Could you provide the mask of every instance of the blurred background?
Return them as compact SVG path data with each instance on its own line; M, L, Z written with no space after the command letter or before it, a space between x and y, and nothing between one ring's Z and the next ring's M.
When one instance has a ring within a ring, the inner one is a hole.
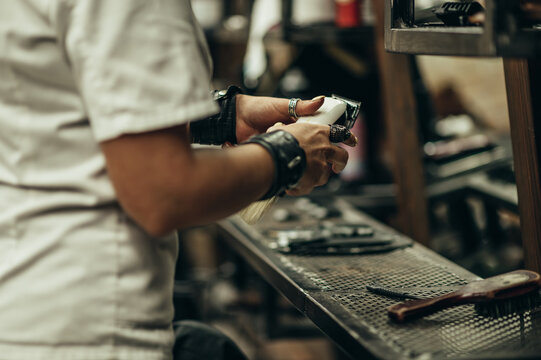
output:
M385 74L382 69L380 52L383 29L375 26L379 16L371 0L192 0L193 9L205 30L214 61L213 87L217 90L236 84L252 95L310 99L315 96L337 94L363 103L361 113L353 130L360 140L359 146L350 150L350 160L345 171L316 192L316 196L339 195L345 197L358 208L387 224L400 229L396 199L396 185L393 179L393 146L400 147L400 142L391 143L388 129L393 123L385 119L386 105L398 99L385 97L382 85ZM501 58L466 58L439 56L412 56L410 72L411 85L397 78L392 84L397 87L413 86L418 126L419 152L406 155L422 158L424 185L426 189L430 248L478 275L484 277L523 267L524 258L521 245L517 200L510 141L506 91ZM251 359L340 359L344 356L312 325L221 242L214 227L203 227L183 231L180 235L182 243L175 291L176 319L192 318L212 323L233 337ZM420 0L416 2L416 22L433 22L429 11L444 1Z

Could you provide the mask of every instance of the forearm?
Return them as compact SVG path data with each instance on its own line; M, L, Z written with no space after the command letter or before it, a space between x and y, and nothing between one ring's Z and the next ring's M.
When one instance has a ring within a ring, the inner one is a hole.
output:
M273 179L274 165L268 152L260 146L251 144L224 150L198 150L193 152L193 158L188 173L181 171L179 166L177 171L171 175L163 188L162 203L156 204L165 211L157 221L162 223L165 231L172 229L209 223L233 214L264 195L270 187Z
M251 202L260 199L270 187L274 177L274 165L271 157L265 149L258 145L250 144L224 150L203 149L195 151L190 148L186 126L147 134L125 136L102 144L107 163L108 172L120 202L125 211L148 232L153 235L161 235L175 229L207 223L234 213Z
M108 173L122 207L136 222L150 234L156 236L163 235L175 229L207 223L234 213L254 201L271 197L294 188L295 195L307 194L315 187L325 183L330 173L329 163L337 173L343 169L347 161L347 152L329 142L329 129L326 125L302 124L277 125L269 132L252 137L240 146L226 149L192 149L189 140L188 127L184 125L168 129L146 133L127 135L101 143L106 160Z

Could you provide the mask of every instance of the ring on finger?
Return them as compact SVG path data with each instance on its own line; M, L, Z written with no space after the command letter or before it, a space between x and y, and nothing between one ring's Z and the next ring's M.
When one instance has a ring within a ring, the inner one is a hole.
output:
M296 107L299 100L300 102L300 99L298 98L291 98L289 101L288 108L288 112L289 116L296 120L298 119L298 116L296 112Z
M350 131L347 127L340 125L332 124L330 126L329 141L335 143L340 143L345 141L351 136L351 132Z

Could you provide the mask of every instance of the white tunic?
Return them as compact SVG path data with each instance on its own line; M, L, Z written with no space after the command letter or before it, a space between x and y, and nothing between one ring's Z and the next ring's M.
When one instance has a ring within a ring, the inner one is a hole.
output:
M64 359L68 360L87 359L170 359L173 338L170 325L173 315L172 292L177 243L175 236L152 238L127 217L119 205L107 174L99 142L127 134L165 128L203 118L219 110L209 94L210 62L202 32L196 25L188 0L0 0L0 359Z

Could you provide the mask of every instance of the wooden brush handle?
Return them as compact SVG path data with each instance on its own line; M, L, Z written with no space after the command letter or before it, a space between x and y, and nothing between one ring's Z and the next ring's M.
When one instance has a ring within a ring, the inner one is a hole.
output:
M394 305L388 308L388 314L394 321L402 323L425 316L455 305L459 305L461 298L461 293L453 292L435 298L415 300Z

